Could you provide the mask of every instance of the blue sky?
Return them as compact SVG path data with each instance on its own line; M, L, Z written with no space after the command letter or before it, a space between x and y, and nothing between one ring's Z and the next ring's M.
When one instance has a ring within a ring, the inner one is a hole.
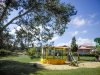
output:
M100 37L100 0L61 0L61 2L68 3L70 3L75 6L76 10L78 11L77 14L78 15L76 15L73 17L72 17L71 21L68 25L68 29L66 29L66 31L63 36L59 37L59 36L54 37L53 40L54 42L55 40L55 45L70 45L71 40L73 36L75 36L77 41L77 44L80 45L95 45L94 41L93 43L94 38L99 37Z
M76 15L72 17L71 16L71 21L68 25L68 30L67 28L64 34L65 35L60 36L56 36L50 41L54 41L54 44L58 46L61 45L70 45L72 37L75 36L77 41L77 44L80 45L95 45L94 41L93 43L94 38L99 37L100 37L100 0L61 0L61 2L63 2L67 4L68 3L70 3L75 6L76 10L78 11L77 14L78 15ZM16 31L14 30L12 25L9 26L12 31L10 32L13 33ZM11 14L14 14L10 16L10 18L14 18L12 17L17 15L18 14L14 12ZM17 28L19 29L18 26Z

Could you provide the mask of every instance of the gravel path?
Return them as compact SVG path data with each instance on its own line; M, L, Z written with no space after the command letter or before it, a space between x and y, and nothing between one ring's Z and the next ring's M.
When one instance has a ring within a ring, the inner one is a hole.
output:
M100 62L84 62L79 64L79 67L71 66L70 66L67 64L62 65L58 65L44 64L39 63L41 62L36 62L38 65L38 67L41 67L45 69L52 70L67 70L81 68L93 68L100 67Z

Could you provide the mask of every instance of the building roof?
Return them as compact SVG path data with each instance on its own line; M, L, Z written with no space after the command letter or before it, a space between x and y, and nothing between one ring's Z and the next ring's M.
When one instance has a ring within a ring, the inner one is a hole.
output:
M91 48L79 48L79 50L91 50Z
M95 47L91 46L81 45L78 49L79 50L91 50Z

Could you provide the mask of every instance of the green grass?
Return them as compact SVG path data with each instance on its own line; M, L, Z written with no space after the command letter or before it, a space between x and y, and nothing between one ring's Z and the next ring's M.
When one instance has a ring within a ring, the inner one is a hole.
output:
M37 69L36 66L35 68L33 64L29 63L30 62L40 61L40 58L34 58L32 60L29 56L25 55L22 55L18 56L13 56L1 57L0 60L1 58L0 63L0 75L100 75L100 67L98 68L83 68L71 70L52 70L54 71L50 70ZM96 58L92 57L81 57L81 59L84 59L88 61L90 60L94 60Z
M37 67L33 65L35 64L29 63L24 63L16 61L6 60L0 60L0 75L100 75L100 67L96 68L83 68L68 70L47 70L41 69L35 68Z
M96 58L95 57L87 56L80 56L80 61L95 61ZM75 55L75 59L78 60L78 57L76 56Z
M83 56L80 57L81 60L90 61L95 61L95 57Z
M68 70L43 70L39 71L34 75L100 75L100 68L79 68L81 69ZM32 75L32 74L31 73L31 75Z
M25 55L21 55L19 56L13 56L1 57L0 59L11 60L22 62L24 62L28 63L29 62L40 61L40 58L35 58L31 59L29 56ZM95 57L84 56L80 56L80 60L83 61L94 61L95 59ZM63 58L66 59L65 55ZM77 57L74 58L77 60ZM49 58L49 57L48 56L48 58ZM52 58L53 58L53 57L52 56Z
M28 63L24 63L16 61L8 60L0 60L0 75L26 75L33 74L38 70L36 66L34 65L36 64Z
M3 57L0 59L8 60L12 60L22 62L26 63L31 62L40 61L40 58L35 58L31 59L29 56L25 55L21 55L19 56L11 56Z

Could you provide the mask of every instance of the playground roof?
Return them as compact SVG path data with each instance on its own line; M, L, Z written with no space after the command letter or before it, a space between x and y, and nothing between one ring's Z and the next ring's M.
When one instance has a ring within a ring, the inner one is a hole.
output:
M54 49L52 48L56 49L60 49L58 50L62 49L61 50L69 49L67 47L55 46L50 46L46 47L43 48L51 48Z

